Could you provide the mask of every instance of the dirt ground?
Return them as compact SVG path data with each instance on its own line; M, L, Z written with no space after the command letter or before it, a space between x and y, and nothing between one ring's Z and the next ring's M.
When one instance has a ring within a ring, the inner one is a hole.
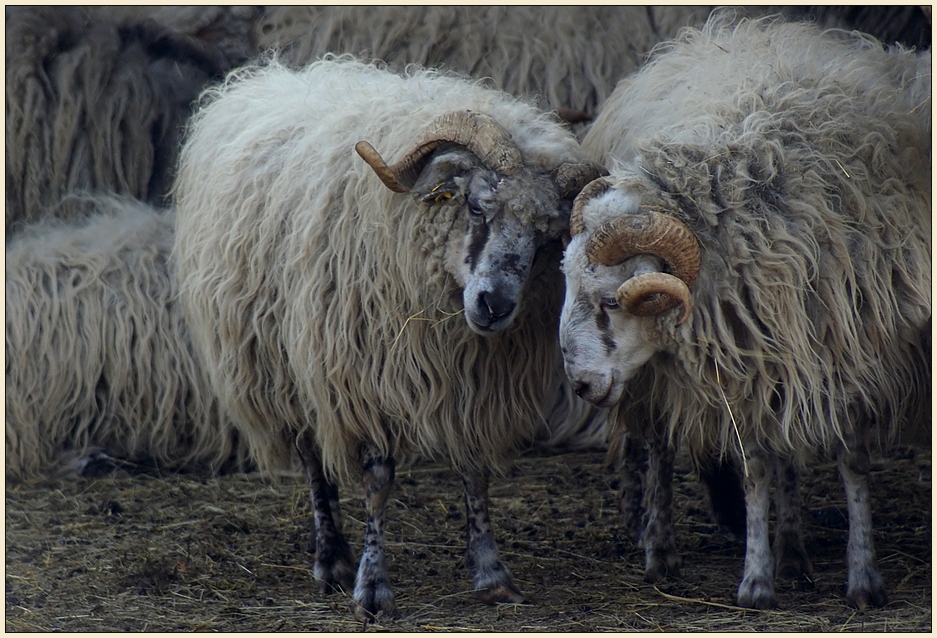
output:
M842 599L847 528L842 488L834 464L816 464L804 479L805 537L815 570L814 582L779 582L780 609L767 613L734 608L734 597L743 562L743 543L719 531L710 518L707 498L685 460L679 463L675 494L677 541L684 561L681 577L650 586L643 581L642 553L625 534L617 512L615 476L603 467L603 452L521 457L507 478L492 481L492 516L503 557L533 605L484 606L475 601L463 556L464 517L460 481L445 467L434 465L399 470L388 522L389 571L397 595L398 617L369 624L365 629L389 631L821 631L931 631L931 453L908 448L875 465L872 484L878 561L891 598L886 608L856 612ZM348 597L319 595L309 567L308 497L299 475L265 480L254 474L212 478L187 476L87 479L6 486L6 631L358 631L365 628L353 618ZM359 547L364 529L360 490L350 489L342 495L351 546Z

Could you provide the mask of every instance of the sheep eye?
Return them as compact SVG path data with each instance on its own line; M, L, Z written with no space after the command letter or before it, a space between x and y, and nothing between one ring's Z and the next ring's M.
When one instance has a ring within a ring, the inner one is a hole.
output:
M619 308L619 303L616 297L603 297L600 303L601 307L606 310L615 310Z

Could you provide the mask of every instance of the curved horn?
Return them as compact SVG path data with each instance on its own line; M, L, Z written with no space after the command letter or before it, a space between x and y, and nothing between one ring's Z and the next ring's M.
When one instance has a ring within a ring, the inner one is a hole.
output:
M602 194L611 188L611 182L603 176L590 182L583 187L577 196L574 201L570 218L570 237L576 236L585 230L583 218L583 209L585 205L589 200Z
M672 216L642 207L639 213L619 216L604 223L593 233L586 248L586 255L590 260L607 266L616 265L637 254L651 254L659 257L666 262L672 274L691 286L699 270L700 260L700 250L695 235L687 226Z
M616 294L619 305L635 315L642 316L650 316L662 313L679 304L683 304L683 311L677 325L684 323L689 316L692 305L692 300L689 288L683 280L667 273L656 272L638 275L627 280L620 286Z
M556 168L553 174L562 198L575 197L586 185L600 177L607 176L608 172L605 167L590 161L564 163Z
M451 143L462 145L477 156L489 168L503 174L512 174L523 166L522 155L508 132L489 115L466 110L447 113L433 120L419 135L413 147L403 158L393 165L388 165L368 142L359 142L355 148L358 153L372 168L385 185L396 192L404 192L410 189L416 181L431 153L442 144Z
M392 168L388 166L376 149L369 143L365 141L359 141L355 146L355 150L359 155L372 169L388 189L400 193L407 192L410 188L400 183Z

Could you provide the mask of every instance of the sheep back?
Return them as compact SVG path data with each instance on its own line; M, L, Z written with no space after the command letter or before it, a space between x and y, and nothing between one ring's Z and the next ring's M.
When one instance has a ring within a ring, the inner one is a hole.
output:
M642 204L670 211L695 231L703 252L689 333L663 321L658 325L667 347L636 375L621 408L623 419L647 418L655 413L668 414L670 429L687 436L696 448L737 449L737 436L780 451L822 448L846 439L858 420L873 421L891 434L905 422L905 409L919 406L930 382L929 357L923 356L921 332L931 315L930 192L929 134L901 97L896 68L917 64L908 52L887 53L876 41L854 34L822 33L808 25L758 21L729 25L717 18L700 31L689 29L617 89L583 143L587 150L608 164L619 185L641 195Z
M179 216L176 249L182 298L194 340L205 357L215 389L248 437L261 469L286 464L295 434L311 430L330 474L345 476L361 442L368 439L398 458L410 451L446 458L459 467L496 466L518 438L532 438L534 424L542 425L557 366L556 328L562 292L558 246L551 245L535 260L522 313L502 335L483 339L469 330L461 314L461 291L445 268L448 245L462 241L466 223L448 205L428 207L386 189L353 150L359 140L369 141L393 162L407 151L423 127L440 114L466 108L490 114L510 132L529 166L548 168L583 157L571 134L534 107L474 83L415 68L404 77L347 58L323 60L295 73L275 61L235 72L224 85L207 93L191 124L183 149L175 192Z
M46 475L59 465L65 449L81 451L97 445L123 460L170 469L231 470L247 459L229 423L222 419L199 363L191 349L179 307L169 259L172 243L173 219L171 213L160 214L140 202L102 197L70 201L72 223L51 219L29 226L6 246L6 326L6 478L23 479Z

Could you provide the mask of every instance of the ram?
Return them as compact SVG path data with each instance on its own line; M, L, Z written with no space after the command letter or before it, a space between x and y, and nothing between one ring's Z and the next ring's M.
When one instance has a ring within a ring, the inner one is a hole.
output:
M87 12L74 7L6 7L6 69L6 230L9 237L22 225L46 216L61 198L75 191L110 191L159 205L169 190L182 124L204 83L220 76L249 53L248 31L258 11L247 7L225 10L215 7L197 7L176 11L189 17L187 26L201 29L195 33L173 29L141 13L135 16L125 9L120 19L109 19L121 10L91 9Z
M101 447L115 461L165 470L198 469L216 472L249 468L246 448L212 396L202 365L193 353L176 299L176 289L170 256L173 233L173 213L159 213L141 202L110 197L67 198L51 216L28 226L6 245L5 356L6 478L17 480L44 477L65 469L66 459L86 461Z
M529 438L552 402L560 356L556 335L562 290L560 237L567 231L570 205L582 184L605 172L583 159L578 143L553 117L507 95L458 78L422 69L401 75L347 58L322 60L294 73L274 60L238 71L206 95L189 125L174 192L178 218L176 245L181 299L190 331L224 407L235 418L262 470L287 463L294 446L299 452L311 488L316 551L314 574L324 587L353 588L357 615L364 619L395 608L384 559L384 517L397 461L413 452L448 460L464 479L467 516L467 557L480 598L487 603L523 601L508 569L500 561L488 516L488 478L518 441ZM364 478L367 515L364 549L356 575L351 552L341 530L336 484L359 472ZM387 166L381 153L396 160Z
M564 266L567 287L560 328L567 374L581 396L597 404L616 407L614 439L650 432L653 440L685 441L696 457L720 450L746 467L747 550L737 601L744 607L768 608L777 604L768 535L768 494L773 466L785 480L774 549L778 567L809 572L799 521L795 468L816 455L835 454L846 489L849 517L847 601L860 608L886 602L885 588L875 565L868 486L870 447L929 417L930 356L922 335L931 328L930 122L917 117L906 91L919 95L920 56L900 49L888 51L872 38L770 20L733 22L717 15L702 30L690 29L658 52L646 67L620 84L585 138L583 147L612 173L585 187L575 202Z

